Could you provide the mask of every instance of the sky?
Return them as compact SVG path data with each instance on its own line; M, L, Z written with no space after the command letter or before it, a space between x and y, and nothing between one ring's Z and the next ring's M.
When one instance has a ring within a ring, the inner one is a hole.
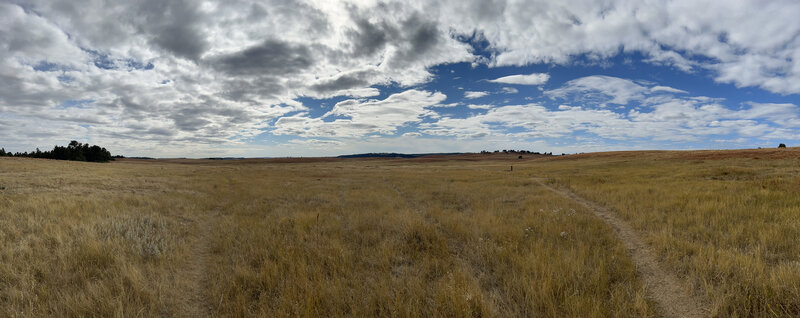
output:
M76 140L104 146L116 155L164 157L256 157L323 156L372 152L430 153L512 149L560 153L647 149L728 149L800 145L800 1L605 0L565 1L460 0L354 1L308 0L141 1L69 0L17 1L0 0L0 147L13 151L47 149Z

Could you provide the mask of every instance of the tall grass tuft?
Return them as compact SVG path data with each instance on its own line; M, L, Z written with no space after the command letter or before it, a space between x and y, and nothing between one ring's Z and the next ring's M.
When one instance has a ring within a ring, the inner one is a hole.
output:
M144 258L157 258L171 252L175 247L178 240L175 231L163 217L151 216L112 216L103 222L98 223L95 227L98 237L102 240L114 241L120 240L134 252Z

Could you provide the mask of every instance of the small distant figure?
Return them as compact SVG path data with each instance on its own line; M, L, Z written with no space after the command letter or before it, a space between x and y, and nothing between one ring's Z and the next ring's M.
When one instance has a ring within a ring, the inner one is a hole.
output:
M779 148L786 148L786 145L784 143L780 143L778 147Z
M514 165L510 166L510 170L508 171L513 171L513 166Z
M523 156L520 155L519 157L518 155L518 159L523 159Z

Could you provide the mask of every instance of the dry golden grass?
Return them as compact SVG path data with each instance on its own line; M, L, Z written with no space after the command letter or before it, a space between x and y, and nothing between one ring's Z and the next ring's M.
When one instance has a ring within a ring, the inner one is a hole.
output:
M612 209L639 231L667 267L692 284L695 294L710 301L713 316L730 317L800 317L800 148L785 149L679 152L622 153L612 153L594 157L586 155L578 159L556 160L537 166L532 174L549 176L556 182Z
M525 160L495 157L491 160L403 160L205 161L122 161L100 164L0 157L0 316L21 317L46 316L263 316L343 316L638 317L659 315L620 239L610 227L582 205L546 189L531 178L547 178L552 186L567 188L612 210L637 232L666 270L689 284L688 292L707 302L712 316L800 316L800 150L788 149L783 152L750 150L734 152L623 152Z
M0 316L235 316L556 316L560 317L653 316L653 312L632 264L610 227L579 205L547 190L519 174L504 172L507 163L489 161L419 162L399 160L278 163L120 161L108 164L98 164L0 157Z
M180 271L177 264L187 256L181 244L190 229L176 220L174 216L192 211L195 207L187 195L166 192L169 178L143 175L125 166L24 159L3 159L0 164L0 234L0 316L117 316L130 315L151 316L174 312L178 297L169 289L174 280L171 276Z
M221 283L212 291L212 299L222 299L213 310L226 315L349 316L607 316L648 315L649 310L631 264L607 227L575 204L558 197L528 181L515 179L504 173L427 166L321 166L295 166L246 172L254 178L245 183L232 184L231 207L214 226L212 242L216 260L213 280Z

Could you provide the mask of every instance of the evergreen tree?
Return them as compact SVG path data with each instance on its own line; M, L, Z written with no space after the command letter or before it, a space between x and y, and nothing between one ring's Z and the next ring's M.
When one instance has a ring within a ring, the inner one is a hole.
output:
M62 146L54 146L53 150L49 151L42 151L38 148L30 153L26 152L18 152L13 154L4 150L4 148L0 148L0 156L8 156L27 157L78 161L101 162L107 162L114 159L108 150L96 145L83 144L73 140L66 147Z

